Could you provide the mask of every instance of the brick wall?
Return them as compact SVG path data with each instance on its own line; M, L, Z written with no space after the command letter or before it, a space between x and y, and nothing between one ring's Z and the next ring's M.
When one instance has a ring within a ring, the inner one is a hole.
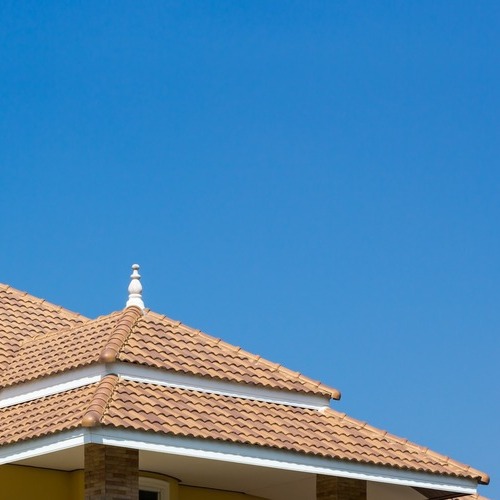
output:
M95 444L86 444L84 451L85 456L84 460L85 466L84 478L85 486L85 500L138 500L139 481L138 464L138 450L107 446Z
M330 476L317 475L316 482L316 496L317 500L367 500L366 485L366 481Z

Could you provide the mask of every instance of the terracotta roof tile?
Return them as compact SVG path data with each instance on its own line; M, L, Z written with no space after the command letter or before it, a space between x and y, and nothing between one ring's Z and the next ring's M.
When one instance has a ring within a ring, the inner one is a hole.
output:
M473 479L488 482L487 476L477 470L399 438L377 430L331 409L321 411L252 400L118 379L115 375L109 375L99 383L36 400L0 409L0 445L10 444L80 427L102 426L150 432L181 437L187 437L258 446L342 460Z
M10 444L84 426L89 427L98 425L202 439L206 439L259 446L324 457L431 473L486 480L481 472L398 438L366 426L331 409L320 411L283 405L123 380L111 375L104 378L101 382L40 399L0 409L0 445Z
M21 342L37 334L54 332L64 328L73 327L85 323L87 318L41 299L37 298L6 285L0 284L0 373L8 364L18 349Z
M433 473L455 475L460 477L487 478L481 472L415 445L407 441L377 430L331 409L320 411L233 397L121 380L117 385L101 421L102 425L205 439L212 439L236 443L262 446L332 458Z
M27 311L32 320L32 332L27 338L23 323L13 349L6 351L5 359L10 359L9 369L0 379L0 385L5 387L98 362L111 362L115 360L145 365L186 374L295 392L340 398L339 391L227 343L161 315L151 312L143 316L138 308L133 307L92 320L85 320L80 316L73 317L71 313L64 311L58 317L55 311L61 310L53 306L47 308L48 312L42 307L43 301L17 291L14 298L0 296L0 302L3 311ZM25 309L19 296L32 305ZM6 319L4 331L9 331L10 325Z
M100 361L108 363L116 361L118 352L122 348L123 344L131 332L137 321L142 315L142 310L139 308L134 306L126 308L116 325L112 334L108 340L106 345L102 351L99 358Z
M0 409L0 446L48 435L61 431L74 429L80 426L82 418L86 409L91 402L98 384L91 385L40 399Z
M115 376L108 376L97 384L0 409L0 445L33 438L81 426L87 427L101 425L188 437L254 445L331 458L432 473L453 475L488 482L487 476L476 470L330 409L322 411L143 383L120 380ZM246 383L275 389L333 397L340 397L338 391L175 321L151 312L146 314L134 307L91 320L0 284L0 376L8 361L9 371L4 370L0 383L4 386L20 383L94 363L118 361L145 365L165 370L239 383Z
M100 381L95 391L92 399L82 418L81 422L83 427L92 427L99 423L110 401L111 396L118 382L118 377L114 375L108 375Z
M468 495L455 498L451 499L454 500L489 500L488 498L481 496L477 494L473 494L475 495Z
M179 372L239 383L247 383L272 388L339 398L340 394L337 390L320 383L241 349L163 316L150 312L139 320L118 354L117 359L128 362L138 363Z
M98 361L100 354L105 347L123 313L117 312L82 324L73 329L66 329L47 334L39 334L21 343L16 356L11 360L8 371L4 373L0 383L3 387L32 380L43 376L47 376Z

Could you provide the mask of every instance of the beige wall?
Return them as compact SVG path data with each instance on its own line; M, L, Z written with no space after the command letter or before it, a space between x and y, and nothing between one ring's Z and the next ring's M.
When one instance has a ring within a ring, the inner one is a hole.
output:
M83 471L67 472L10 465L2 465L0 468L0 500L66 500L70 499L75 500L83 500Z
M271 498L274 500L316 500L316 476L311 473L308 477L296 481L288 482L273 486L261 487L257 484L254 489L250 491L253 494L265 498Z
M219 490L210 490L179 485L179 498L174 500L263 500L262 497L251 496L239 493L230 492L226 492Z
M367 500L423 500L425 497L409 487L399 486L373 482L367 482Z
M30 467L10 465L1 465L0 470L0 500L84 500L84 486L83 471L68 472ZM156 478L168 481L170 488L170 500L262 500L269 496L275 498L298 498L294 493L290 497L290 490L300 493L302 488L309 490L309 481L302 481L302 483L283 485L283 495L279 495L277 491L270 491L260 490L257 496L247 495L239 493L185 486L172 479L156 474L141 473L141 476ZM423 500L424 497L411 488L372 482L367 483L367 500ZM305 491L299 497L310 498L315 498Z
M0 470L0 500L84 500L84 478L83 471L68 472L31 467L10 465L1 465ZM233 492L190 487L177 484L177 481L155 474L141 473L141 476L168 481L170 488L170 500L262 500L262 497L251 496Z

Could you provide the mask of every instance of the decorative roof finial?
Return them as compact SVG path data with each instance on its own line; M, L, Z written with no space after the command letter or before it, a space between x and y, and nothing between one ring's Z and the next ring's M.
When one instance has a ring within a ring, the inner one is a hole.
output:
M133 264L132 267L131 281L128 288L129 298L125 307L136 306L143 310L145 307L144 303L142 299L142 285L140 281L141 276L138 271L140 266L137 264Z

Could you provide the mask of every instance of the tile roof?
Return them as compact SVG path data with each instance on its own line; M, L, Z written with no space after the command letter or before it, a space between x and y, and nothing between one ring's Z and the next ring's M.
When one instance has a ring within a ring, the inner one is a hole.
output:
M19 344L16 355L10 361L9 370L5 371L0 379L0 386L4 387L32 380L98 362L101 354L108 346L108 342L116 337L116 332L123 323L123 318L128 319L137 309L121 311L86 322L76 327L52 332L40 332Z
M325 457L428 472L474 478L483 477L481 472L377 429L331 409L321 411L265 402L130 381L119 381L101 419L101 424L147 431L164 432L179 436L220 440L235 443L263 446Z
M479 471L329 409L323 411L230 396L124 380L110 374L98 383L0 409L0 446L80 427L104 426L258 446L336 459L474 479L487 484L489 478ZM136 306L91 320L4 285L0 285L0 388L30 381L95 363L121 362L152 367L165 371L286 391L339 398L338 391L168 318L149 311L145 314Z
M38 400L0 409L0 445L12 443L82 426L87 427L101 426L151 432L182 437L187 437L251 445L329 458L417 471L477 479L487 483L487 477L479 471L402 439L383 432L331 409L321 411L278 404L194 391L120 379L110 374L99 383L61 393Z
M0 387L6 387L94 363L120 361L160 368L175 372L264 387L336 398L340 397L339 391L274 363L270 362L178 322L152 312L143 315L139 308L132 307L83 323L75 327L52 331L40 331L19 343L16 355L10 358L9 370L0 375Z
M91 403L98 384L91 385L20 404L0 409L0 446L36 438L79 427L85 412Z
M19 347L20 343L41 332L51 333L63 329L77 326L86 322L87 318L45 301L0 283L0 372L6 367Z
M275 389L281 389L298 392L316 394L337 399L341 396L339 391L271 362L211 336L153 312L149 312L138 321L117 356L118 360L148 365L173 371L240 383L253 384Z

